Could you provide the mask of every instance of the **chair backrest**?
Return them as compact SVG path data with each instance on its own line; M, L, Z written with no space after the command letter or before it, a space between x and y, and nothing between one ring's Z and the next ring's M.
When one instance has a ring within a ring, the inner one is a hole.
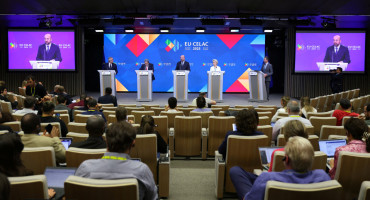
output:
M211 108L222 108L222 111L225 111L229 109L231 107L228 105L212 105Z
M318 103L318 98L312 98L310 101L311 106L315 108L316 110Z
M153 110L155 114L155 116L159 116L162 111L166 111L165 110L164 106L163 108L161 107L150 107L149 111L150 110Z
M176 116L184 116L184 113L182 111L176 112L170 112L162 111L160 114L160 116L167 116L168 118L168 128L173 128L174 126L174 120Z
M261 125L257 127L257 131L259 131L263 133L267 136L269 141L271 142L272 138L272 134L273 128L271 125Z
M46 167L55 167L56 165L55 155L53 147L34 147L32 148L24 148L21 154L21 159L23 163L26 168L32 170L35 175L42 174L44 173Z
M10 183L10 198L8 199L49 199L48 192L48 187L46 177L45 175L34 175L32 176L10 177L8 179Z
M350 91L346 91L342 93L342 95L341 99L348 99Z
M77 110L76 107L73 109L73 118L75 119L77 114L80 114L87 111L85 110Z
M317 183L303 184L286 183L275 181L268 181L266 185L265 191L265 195L264 199L267 200L297 200L297 199L301 200L322 199L340 199L341 195L342 189L341 185L335 180L321 182Z
M147 164L151 171L152 171L155 182L157 179L157 138L155 134L137 134L135 141L135 147L132 148L130 152L130 157L133 158L140 158L143 163Z
M244 136L230 135L227 141L226 164L226 169L225 192L236 192L230 178L229 174L230 168L234 166L238 166L242 167L245 171L251 172L255 169L262 169L261 159L258 147L264 147L269 146L270 142L267 136L263 135L257 136Z
M133 115L131 114L132 112L133 111L145 111L145 108L143 107L126 107L127 113L127 115Z
M103 110L103 114L106 119L108 119L108 116L111 115L115 115L116 113L116 111L112 110Z
M185 117L183 116L176 116L174 120L175 140L175 155L186 156L195 156L200 155L201 148L202 120L200 116Z
M188 107L186 108L178 108L178 110L183 112L184 114L184 116L189 116L191 111L195 109L194 108L190 108Z
M143 111L133 110L131 113L131 115L134 115L135 119L135 124L140 124L141 122L142 116L145 115L149 115L153 116L155 115L154 111Z
M208 155L213 156L215 155L215 152L221 144L224 139L227 132L233 130L232 124L235 123L235 117L233 116L227 116L223 117L217 116L210 116L208 120L209 121L208 136Z
M363 181L361 185L359 196L358 200L370 200L370 181Z
M70 117L69 114L60 114L59 118L67 125L68 125L70 121ZM53 117L56 117L54 113Z
M341 98L341 93L337 93L335 94L334 95L333 104L335 104L339 102Z
M330 135L339 135L346 136L346 132L344 128L344 126L336 126L328 125L324 125L321 127L320 136L320 140L324 140L329 138Z
M364 112L364 106L366 105L368 98L367 96L361 96L363 97L359 97L359 98L361 102L358 110L360 111L358 112L359 114Z
M314 116L317 117L331 117L332 115L332 113L328 111L329 112L319 112L321 113L308 112L306 118L309 119Z
M13 116L15 120L20 122L22 118L25 114L17 114L13 113L12 116Z
M24 108L24 103L25 97L20 95L16 95L18 103L17 108L18 110L19 108L19 110Z
M61 131L61 126L59 122L51 122L47 123L41 123L41 132L42 132L46 129L44 128L50 124L54 127L54 126L58 128L59 130L59 137L60 137L62 136Z
M145 111L150 111L151 109L149 108L156 107L160 107L160 105L156 104L143 104L140 106L145 108Z
M112 103L105 104L99 103L99 105L101 105L103 107L114 107L114 104Z
M81 123L71 122L66 126L68 127L68 131L71 132L80 133L84 133L88 134L88 131L86 129L86 123Z
M107 122L108 124L117 122L117 119L115 114L113 115L114 114L110 114L109 116L108 114ZM135 117L132 115L127 115L127 120L130 121L130 120L135 121Z
M289 114L287 113L280 112L279 111L278 116L285 117L289 117Z
M74 119L74 122L79 123L86 123L89 117L93 116L95 115L87 115L81 114L77 114Z
M110 111L116 111L117 107L102 107L102 110L105 111L105 110Z
M244 109L242 108L229 108L228 111L236 111L238 112Z
M310 135L309 134L308 139L313 147L315 151L319 151L319 137L315 135ZM277 142L277 146L285 146L286 142L283 134L279 134L281 135L278 135Z
M361 109L360 108L362 99L360 98L354 98L356 99L352 99L351 102L353 111L359 114L361 114L360 111Z
M98 179L92 179L74 176L69 176L65 182L64 186L65 194L65 199L117 199L117 197L123 197L126 199L135 200L139 200L139 184L137 180L133 178L127 179L106 180Z
M334 99L334 95L332 94L333 95L328 95L327 98L326 102L325 109L324 111L326 112L332 110L332 107Z
M126 107L124 108L131 107L137 107L137 105L135 104L119 104L118 107Z
M354 90L350 90L348 94L348 98L349 100L353 99L354 93L355 91Z
M6 122L1 124L1 125L8 126L14 131L18 131L17 132L21 131L21 122L19 121L14 121L12 122Z
M79 167L82 162L86 160L93 159L101 159L105 152L106 154L106 149L87 149L71 147L66 151L66 159L67 167Z
M202 128L208 128L208 121L209 117L214 115L212 111L204 112L199 112L191 111L190 114L190 116L201 116L202 120Z
M0 102L2 111L6 112L13 113L11 103L9 102L2 101Z
M320 112L324 112L325 105L327 100L327 96L320 96L319 98L318 96L318 100L317 111Z
M270 118L267 116L261 116L263 117L259 117L259 124L257 124L261 126L262 125L271 125L271 118Z
M219 114L222 110L222 108L221 108L213 107L215 108L211 108L212 113L213 111L214 116L219 116Z
M233 107L237 108L250 109L254 109L254 106L252 105L236 105Z
M89 136L89 134L84 133L80 133L68 132L66 136L67 137L71 137L74 144L74 142L81 142L86 140Z
M277 109L275 108L268 108L262 107L264 108L259 107L254 109L258 112L271 112L271 116L274 116L277 111Z
M267 111L269 112L257 112L259 117L267 116L268 117L271 119L273 115L271 111Z
M18 89L19 95L26 96L26 88L20 87L18 87Z
M68 110L54 110L54 113L64 114L68 114Z
M343 189L343 195L344 199L352 199L357 198L360 190L360 187L363 181L370 180L370 170L367 168L370 164L370 153L357 153L344 151L340 151L337 164L336 174L334 179L338 181L342 185Z
M353 117L351 116L346 116L342 118L342 123L343 127L344 125L347 121L348 120ZM353 118L357 118L359 117L355 117Z
M360 89L353 89L355 90L354 95L353 97L356 98L358 98L360 93Z
M155 124L158 126L154 128L156 129L154 130L158 131L158 132L167 144L168 144L168 136L169 138L168 132L169 134L168 125L168 117L166 116L153 116Z
M335 126L337 121L338 120L334 117L311 117L309 120L314 128L314 131L315 135L319 136L320 135L321 127L324 125L330 125Z

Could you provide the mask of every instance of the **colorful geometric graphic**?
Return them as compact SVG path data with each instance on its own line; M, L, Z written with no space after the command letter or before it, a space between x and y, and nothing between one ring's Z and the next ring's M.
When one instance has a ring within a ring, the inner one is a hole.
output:
M15 46L15 44L14 43L10 43L10 48L14 48Z
M180 43L176 40L175 39L172 43L168 38L166 41L166 43L167 47L165 48L168 53L171 49L172 50L175 52L179 50L182 45L180 45Z
M249 67L230 87L225 91L228 92L248 92L249 90L249 77L248 72L252 70Z
M245 35L243 34L219 34L217 35L229 48L230 49Z
M137 34L127 43L126 47L131 50L132 53L137 57L154 41L159 35L160 34Z
M297 44L297 50L301 50L303 47L299 44Z

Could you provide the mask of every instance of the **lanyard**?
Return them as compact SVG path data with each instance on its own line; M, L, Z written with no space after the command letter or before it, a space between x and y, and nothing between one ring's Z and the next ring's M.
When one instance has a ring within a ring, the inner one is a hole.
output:
M288 116L291 117L295 117L299 118L301 116L293 115Z
M90 112L95 112L97 110L87 110Z
M34 90L32 93L32 87L31 89L31 93L33 97L35 94L35 87L33 88Z
M123 157L109 156L103 156L101 159L114 160L118 160L125 161L128 159Z

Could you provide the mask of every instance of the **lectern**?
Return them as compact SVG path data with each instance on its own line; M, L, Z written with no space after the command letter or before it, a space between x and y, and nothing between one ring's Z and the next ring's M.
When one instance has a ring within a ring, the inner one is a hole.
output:
M217 102L222 102L223 98L223 74L226 72L224 71L207 71L208 77L208 97Z
M113 70L98 70L100 79L100 94L101 96L105 95L105 88L110 87L112 88L112 95L116 95L116 85L115 78L116 72Z
M39 70L46 69L58 69L60 62L58 61L43 61L37 60L39 61L29 61L32 67L32 69L41 69Z
M264 73L260 71L249 71L249 87L250 97L249 101L254 102L262 102L267 101L267 95L266 90Z
M188 77L189 71L187 70L173 70L173 81L174 79L173 89L174 97L176 97L178 102L186 102L188 99Z
M319 69L319 71L329 71L334 69L335 70L338 68L336 67L341 67L343 71L346 71L347 66L348 68L348 63L344 63L330 62L318 62L316 63Z
M137 75L137 101L152 101L152 77L153 71L151 70L135 70L135 71Z

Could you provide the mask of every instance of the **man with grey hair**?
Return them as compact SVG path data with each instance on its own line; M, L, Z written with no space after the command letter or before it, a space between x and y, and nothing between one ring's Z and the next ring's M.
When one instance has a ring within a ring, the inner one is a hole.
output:
M230 170L230 177L234 185L240 199L264 199L266 185L268 181L272 180L287 183L306 184L322 182L331 180L324 170L320 169L315 170L311 170L314 157L314 150L308 139L298 136L294 136L289 139L284 149L285 155L283 161L286 168L283 172L276 172L262 173L259 177L249 172L247 172L239 166L232 167Z
M152 81L156 80L155 79L154 72L154 66L151 62L150 64L148 59L145 59L144 62L144 64L142 64L139 70L148 70L146 71L151 70L153 71L152 77Z
M104 132L105 132L106 124L104 120L101 116L97 115L96 115L89 117L86 124L86 129L89 133L89 137L84 141L80 142L75 142L70 145L70 147L74 147L88 149L99 149L106 148L106 143L102 137Z
M183 55L180 56L180 60L176 65L175 71L176 70L185 70L190 71L190 66L189 62L185 61L185 56Z
M116 74L118 74L117 66L116 63L113 63L113 58L111 57L108 58L108 63L104 63L103 66L103 70L112 70L116 71Z
M289 117L286 117L278 120L275 124L273 128L272 138L275 142L277 139L278 135L280 132L281 127L283 127L286 122L293 120L298 120L302 122L305 126L312 126L311 122L307 119L303 118L300 116L299 115L300 111L300 107L298 102L296 101L290 101L287 105L287 110Z

